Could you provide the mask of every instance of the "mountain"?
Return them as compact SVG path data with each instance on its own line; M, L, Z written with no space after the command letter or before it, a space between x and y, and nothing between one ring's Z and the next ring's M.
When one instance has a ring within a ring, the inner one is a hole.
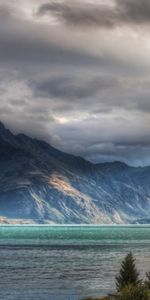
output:
M97 164L93 164L80 157L76 157L62 152L54 148L45 142L31 138L22 134L14 135L0 122L0 223L43 223L66 224L73 223L78 224L82 223L89 224L103 223L107 224L116 223L120 224L125 223L150 223L150 167L136 168L127 166L126 164L120 162Z

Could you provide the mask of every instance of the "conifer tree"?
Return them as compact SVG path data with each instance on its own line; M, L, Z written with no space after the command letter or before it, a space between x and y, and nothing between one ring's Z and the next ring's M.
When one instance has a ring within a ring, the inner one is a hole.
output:
M135 260L131 252L125 257L121 264L121 268L119 274L116 278L116 284L117 290L118 292L122 290L125 286L132 284L130 285L136 286L139 282L139 274L136 268L135 261Z

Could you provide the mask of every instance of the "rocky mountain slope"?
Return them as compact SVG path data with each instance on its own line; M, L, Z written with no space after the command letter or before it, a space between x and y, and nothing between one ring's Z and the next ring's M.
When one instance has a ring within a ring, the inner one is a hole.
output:
M66 154L52 147L45 142L30 138L22 134L15 136L0 123L0 222L11 223L21 223L25 222L30 223L77 223L95 223L104 223L108 224L113 223L150 223L150 167L140 168L129 167L125 164L119 162L99 164L95 165L81 158Z

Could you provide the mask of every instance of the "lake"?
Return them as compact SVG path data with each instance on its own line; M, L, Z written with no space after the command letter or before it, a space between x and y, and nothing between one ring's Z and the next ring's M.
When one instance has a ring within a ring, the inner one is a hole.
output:
M115 291L115 277L119 269L121 261L128 252L132 251L136 258L138 268L141 272L141 276L144 276L145 272L150 270L150 226L48 226L43 225L35 226L11 226L0 226L0 299L7 300L77 300L82 299L86 296L95 296L106 295L107 293Z

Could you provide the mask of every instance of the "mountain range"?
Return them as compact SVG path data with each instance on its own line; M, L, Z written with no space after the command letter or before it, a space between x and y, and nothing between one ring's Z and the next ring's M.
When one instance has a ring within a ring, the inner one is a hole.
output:
M43 141L31 138L23 134L15 135L0 122L0 223L19 223L70 224L121 224L150 223L150 167L132 167L120 162L94 164L80 157L77 157L60 151Z

